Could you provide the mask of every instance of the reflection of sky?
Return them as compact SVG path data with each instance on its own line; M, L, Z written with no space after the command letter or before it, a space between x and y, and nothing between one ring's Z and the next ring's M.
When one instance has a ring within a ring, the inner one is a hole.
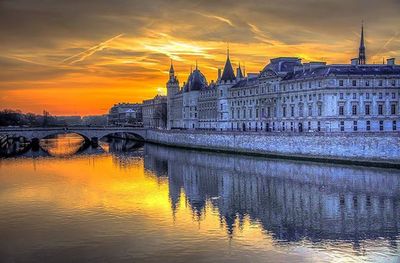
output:
M71 133L66 134L58 134L50 138L42 139L40 142L40 147L52 156L69 156L74 154L78 152L84 145L85 141L83 137L77 134Z
M286 0L284 4L278 0L230 1L132 1L116 0L112 2L101 0L95 2L55 0L50 5L45 1L14 0L2 2L0 13L0 41L2 45L0 52L0 88L2 92L0 103L4 108L14 108L41 113L44 107L53 114L76 114L105 113L112 104L129 100L137 102L165 91L165 85L170 58L174 60L181 83L186 80L190 67L196 60L209 81L216 78L216 68L224 66L226 42L230 43L231 59L235 67L241 62L248 72L257 72L262 69L270 58L281 56L299 56L305 61L325 60L331 63L346 63L357 54L361 20L365 21L367 56L369 63L380 63L383 58L399 57L399 0L368 1L362 0L347 1L343 0L316 1L312 0Z
M311 242L307 237L293 242L281 242L275 231L270 232L260 218L274 207L263 207L269 198L258 191L266 187L265 182L276 183L269 186L280 194L283 188L289 193L294 190L297 195L322 197L343 191L344 184L328 182L327 178L342 168L331 167L329 174L315 174L316 165L300 164L298 172L309 171L305 176L298 179L288 177L284 171L282 179L244 173L227 168L234 159L215 154L190 154L176 150L171 152L162 148L150 148L145 146L143 158L124 156L132 162L122 165L114 160L119 157L108 154L96 155L77 155L72 158L13 158L0 161L0 231L3 237L0 241L0 258L11 259L15 257L21 261L37 258L48 261L55 257L67 258L71 261L126 261L166 262L209 261L218 262L242 262L250 260L254 262L264 262L266 258L274 262L297 262L308 260L331 262L355 262L367 259L377 261L394 259L399 250L386 239L360 241L358 248L351 242L323 240ZM357 191L362 194L368 190L374 176L385 186L397 182L390 171L372 172L362 169L345 168L344 182L365 180L365 185L356 189L351 187L343 192L350 193ZM244 158L243 162L253 170L260 166L258 159ZM232 234L228 235L225 214L233 215ZM271 174L277 176L286 162L276 162L276 170ZM258 180L259 188L245 188ZM198 206L200 214L191 207L204 201L204 205ZM376 196L384 196L383 189L377 189ZM388 199L394 194L388 187ZM385 209L385 217L394 219ZM213 158L217 164L206 163ZM282 222L289 219L282 214ZM223 179L225 189L220 187ZM320 185L326 185L325 191ZM337 189L328 185L336 185ZM351 172L360 177L352 176Z

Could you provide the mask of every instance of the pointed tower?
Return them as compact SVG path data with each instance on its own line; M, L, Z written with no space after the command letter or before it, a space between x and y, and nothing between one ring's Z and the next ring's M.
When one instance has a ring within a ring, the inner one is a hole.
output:
M169 73L169 79L167 83L166 82L167 94L167 129L171 129L171 127L173 127L172 105L172 100L175 95L179 92L179 82L175 74L173 64L171 59L171 63Z
M243 76L240 64L240 61L239 63L239 67L238 65L237 71L236 78L239 80L244 78L244 76Z
M173 62L172 64L172 60L171 58L171 63L169 73L169 80L171 80L175 79L174 71Z
M220 81L226 82L230 81L232 82L236 79L232 65L230 61L229 52L229 47L227 50L227 57L223 72L221 77Z
M360 45L359 49L358 64L361 65L365 65L366 63L366 55L365 51L364 36L363 24L362 22L361 34Z

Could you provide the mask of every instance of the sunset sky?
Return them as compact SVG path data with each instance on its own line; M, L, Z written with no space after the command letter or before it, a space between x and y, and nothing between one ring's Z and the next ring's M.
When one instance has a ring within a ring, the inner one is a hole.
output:
M106 113L113 104L119 102L138 102L165 91L170 59L172 59L181 84L185 81L192 65L198 60L199 67L209 81L216 79L218 67L223 67L228 41L230 47L231 59L235 67L239 62L246 67L246 72L259 72L271 58L281 56L296 56L302 58L303 62L324 60L330 63L348 63L350 59L357 56L361 23L364 19L368 63L382 63L382 58L395 57L400 60L400 0L278 0L214 1L110 0L84 1L58 0L0 0L0 109L8 108L38 113L46 110L55 115L85 115Z

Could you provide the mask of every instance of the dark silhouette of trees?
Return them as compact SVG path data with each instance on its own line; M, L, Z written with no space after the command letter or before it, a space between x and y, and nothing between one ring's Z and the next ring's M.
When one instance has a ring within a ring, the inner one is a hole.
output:
M39 115L31 113L27 113L25 114L18 110L5 109L0 111L0 126L27 126L31 127L48 126L61 126L65 123L58 121L56 117L50 115L49 111L43 111L43 115Z

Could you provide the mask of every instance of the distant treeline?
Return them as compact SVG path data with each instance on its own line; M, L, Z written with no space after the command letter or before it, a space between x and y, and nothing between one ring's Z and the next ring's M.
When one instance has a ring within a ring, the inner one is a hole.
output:
M14 110L7 109L3 110L0 110L0 126L27 126L32 127L55 126L73 126L77 125L96 126L103 126L107 125L107 115L95 115L80 117L82 116L55 116L46 111L41 115L30 113L23 113L18 110Z
M31 113L22 113L21 111L15 110L6 109L0 111L0 126L31 126L35 127L42 126L56 126L65 124L56 119L56 117L52 116L48 112L44 111L43 115L39 115Z

